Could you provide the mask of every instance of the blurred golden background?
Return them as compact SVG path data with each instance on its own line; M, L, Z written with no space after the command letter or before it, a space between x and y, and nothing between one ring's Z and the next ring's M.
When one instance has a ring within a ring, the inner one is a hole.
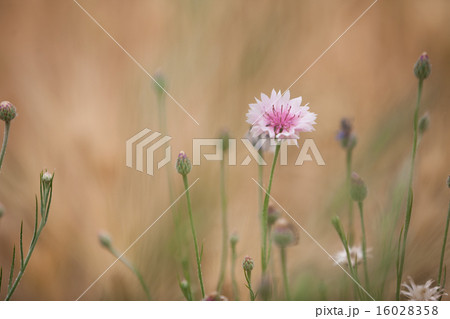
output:
M7 208L0 222L0 266L8 273L14 243L18 245L20 221L24 219L24 240L29 243L34 220L34 194L39 193L39 173L43 167L55 172L54 191L49 220L14 299L19 300L75 300L115 259L97 243L98 230L108 230L117 249L124 250L170 205L165 170L174 170L173 161L152 177L125 166L125 141L144 128L159 130L157 101L152 80L71 0L14 1L1 0L0 99L12 101L19 114L12 124L7 152L0 176L0 201ZM412 67L421 53L427 50L433 67L431 77L425 81L421 111L430 113L431 125L420 143L415 180L415 198L404 273L419 283L436 278L449 196L445 181L450 171L449 127L450 117L450 1L378 1L291 89L291 96L301 96L318 116L316 131L300 138L313 138L327 164L321 167L310 161L301 166L293 166L298 151L291 149L288 166L277 166L272 195L330 254L342 249L330 220L335 214L346 220L346 202L341 199L345 178L345 154L335 139L341 117L353 118L358 141L354 154L354 168L367 183L370 192L365 202L368 244L372 249L371 269L375 271L383 249L391 241L394 250L404 216L404 182L412 141L412 118L418 86ZM161 72L167 80L167 89L201 125L196 125L171 99L167 98L168 133L172 138L172 159L182 149L192 156L192 138L216 138L220 130L227 129L232 137L242 138L249 126L244 120L248 107L260 93L286 89L373 1L246 1L80 0L80 4L151 74ZM173 216L170 210L126 254L142 272L155 300L183 300L177 281L181 273L179 254L187 253L194 260L192 244L186 253L174 248ZM237 275L242 299L248 297L240 264L245 254L255 258L255 286L259 280L260 234L257 206L256 164L227 168L229 228L239 234ZM191 191L199 241L204 244L203 269L207 294L215 290L219 273L221 238L219 182L219 162L205 162L193 168L189 181L201 178ZM288 270L295 299L345 299L341 292L351 288L350 279L301 231L299 245L288 249ZM118 262L83 296L82 300L130 300L146 298L137 281L124 265ZM394 298L395 260L386 276L386 299ZM174 172L175 195L183 193L180 176ZM231 299L230 275L228 271L223 292ZM184 197L174 212L186 216ZM192 270L192 279L198 294L197 278ZM248 154L241 148L240 161ZM399 223L394 224L399 206ZM274 273L280 277L278 265Z

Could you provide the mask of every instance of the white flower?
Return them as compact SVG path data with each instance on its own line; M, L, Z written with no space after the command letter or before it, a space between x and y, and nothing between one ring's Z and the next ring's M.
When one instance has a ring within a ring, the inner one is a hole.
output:
M44 172L42 176L42 180L45 182L49 182L52 181L53 177L53 174L52 174L48 172Z
M444 290L439 287L440 286L431 287L433 280L429 280L423 285L416 285L410 276L408 277L410 284L402 283L402 287L406 290L401 290L401 294L405 296L411 301L438 301L443 295L447 295Z
M352 246L354 247L349 247L349 250L351 262L353 267L362 263L363 261L363 252L361 247L359 246ZM340 251L334 256L335 261L340 265L344 266L348 266L348 261L347 254L345 249L344 249ZM372 256L368 253L372 250L371 249L371 248L367 249L367 257L369 258Z

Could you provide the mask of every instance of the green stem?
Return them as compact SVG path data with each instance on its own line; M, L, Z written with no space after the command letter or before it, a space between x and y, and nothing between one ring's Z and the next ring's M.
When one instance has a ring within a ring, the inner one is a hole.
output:
M188 180L187 179L187 175L183 175L183 181L185 189L187 202L189 216L191 228L194 244L196 256L198 275L199 280L201 289L202 296L202 300L205 296L202 273L201 266L201 261L198 249L197 239L193 220L189 190Z
M407 205L402 243L401 253L399 257L399 267L397 277L396 300L400 300L400 292L403 272L405 256L407 237L412 213L413 197L413 190L412 188L416 154L417 150L418 130L419 110L423 84L423 80L419 78L418 86L418 90L417 101L414 116L413 127L414 131L413 138L413 145L411 159L411 163L409 179L408 195L407 200Z
M131 262L127 259L120 253L112 247L108 247L108 250L118 259L132 271L135 275L139 281L145 293L148 300L151 300L150 292L148 287L145 282L142 275L141 274L138 270L138 269L133 266Z
M285 247L281 247L280 249L281 261L283 277L285 293L285 296L287 300L290 300L290 295L289 290L287 273L286 260L286 251Z
M351 181L352 165L352 158L353 148L348 148L346 154L346 175L347 193L349 208L349 241L350 246L352 246L354 241L354 237L353 204L354 206L353 201L350 194Z
M236 278L235 273L235 268L237 257L236 249L236 245L232 243L231 248L232 253L231 258L231 272L232 288L234 299L235 301L239 301L239 292Z
M268 260L267 256L268 236L268 208L271 190L274 172L279 152L280 148L280 144L277 144L276 147L272 165L270 174L268 187L265 196L264 200L264 204L262 214L262 226L263 232L262 255L262 276L264 276L267 268Z
M441 288L442 287L444 286L442 282L441 283L443 265L445 252L446 245L448 233L449 226L450 220L450 202L449 205L447 216L447 219L446 224L444 237L442 249L441 253L439 270L438 277L438 284Z
M368 271L367 256L366 236L364 219L363 206L363 201L359 202L358 201L358 205L360 214L361 223L362 235L362 240L363 260L364 266L365 280L366 286L368 290L370 290L369 279Z
M251 301L255 301L256 300L256 296L253 291L251 284L251 272L244 271L245 278L247 283L247 287L249 291Z
M221 198L222 220L222 249L221 264L219 280L217 288L217 292L220 293L222 289L225 277L226 266L228 254L228 236L227 213L227 202L225 184L225 162L226 161L222 160L220 169L221 173L220 179L221 179L220 185L221 193Z
M2 166L2 165L4 157L6 150L9 134L10 126L10 122L6 120L5 124L3 140L2 146L0 154L0 171Z

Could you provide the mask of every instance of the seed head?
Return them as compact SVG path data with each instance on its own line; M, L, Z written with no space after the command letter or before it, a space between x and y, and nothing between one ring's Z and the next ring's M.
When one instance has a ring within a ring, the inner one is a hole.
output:
M17 116L15 115L17 115L15 106L10 102L8 101L4 101L0 103L0 120L2 120L8 123L13 119Z
M179 174L180 174L184 176L188 174L191 170L191 163L189 159L186 154L182 151L181 151L178 156L176 164L176 168Z
M429 57L425 51L419 58L415 64L414 69L415 76L420 80L424 80L425 79L430 75L431 71L431 65L429 61Z
M367 195L367 188L364 182L361 178L357 173L353 172L351 176L351 188L350 190L352 199L357 202L363 202Z

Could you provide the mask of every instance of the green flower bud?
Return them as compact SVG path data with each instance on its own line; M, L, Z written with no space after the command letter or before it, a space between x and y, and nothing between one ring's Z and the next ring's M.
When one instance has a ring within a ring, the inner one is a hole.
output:
M13 119L16 117L17 113L16 114L16 109L12 103L8 101L4 101L0 103L0 120L2 120L8 123Z
M424 80L425 79L430 75L431 71L431 64L430 64L428 56L426 52L424 52L419 58L415 64L414 69L415 76L420 80Z
M232 233L230 237L230 243L232 247L235 247L239 240L239 237L237 233Z
M191 163L189 159L186 154L182 151L181 151L178 156L176 164L176 168L179 174L180 174L184 176L188 174L191 170Z
M297 244L299 239L297 228L291 224L284 218L279 218L275 223L272 230L272 237L275 244L281 248L285 248L285 247Z
M357 202L361 202L366 198L367 194L367 188L364 182L359 176L357 173L353 172L351 176L351 187L350 191L352 199Z
M430 117L428 113L425 113L420 119L418 124L419 134L421 135L425 134L424 133L428 128L430 124Z
M224 130L223 130L220 135L220 137L223 141L222 148L223 146L223 152L226 152L229 148L229 135L228 131Z
M98 235L98 238L101 245L106 248L110 248L111 246L112 241L110 235L108 233L104 232L100 232Z
M164 76L161 71L157 71L154 75L154 79L153 84L154 84L154 88L159 97L161 97L163 96L165 92L164 91L166 88L166 81Z
M244 271L249 272L251 272L253 270L254 266L254 262L252 258L248 256L246 256L243 261L242 264Z

